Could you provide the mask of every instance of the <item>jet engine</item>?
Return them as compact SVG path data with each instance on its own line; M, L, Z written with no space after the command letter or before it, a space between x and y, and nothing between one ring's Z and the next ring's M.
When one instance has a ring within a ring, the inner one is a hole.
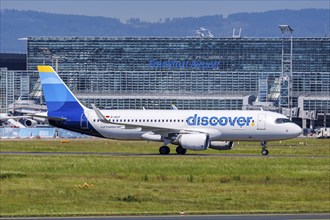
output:
M24 125L29 128L35 127L37 125L37 121L36 121L32 119L27 119L24 121Z
M234 142L232 141L212 141L210 145L210 148L218 150L231 150L234 146Z
M197 133L195 134L183 134L179 139L179 143L184 149L197 150L205 150L209 148L210 144L210 139L208 135L206 134Z

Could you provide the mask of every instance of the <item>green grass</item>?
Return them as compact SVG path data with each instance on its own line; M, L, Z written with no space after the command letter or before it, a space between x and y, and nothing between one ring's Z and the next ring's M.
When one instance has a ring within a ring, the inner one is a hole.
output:
M162 143L141 141L136 142L130 141L117 141L105 139L68 139L68 143L66 142L62 143L62 139L57 139L31 140L1 140L0 147L0 152L8 152L12 151L25 152L93 152L95 153L102 152L133 153L158 154L158 150ZM306 139L303 138L289 140L269 142L267 145L271 155L303 155L310 156L325 155L330 156L330 139L308 139L306 144ZM261 151L261 147L259 142L235 142L234 149L229 151L219 151L210 149L206 151L188 151L188 154L254 154L259 155ZM170 151L175 154L175 146Z
M57 155L46 156L34 155L0 155L0 216L93 215L164 214L177 214L183 210L186 214L209 213L267 213L330 212L330 167L329 140L308 140L308 146L299 143L303 138L282 142L274 142L269 145L270 155L299 155L292 157L266 157L262 156L250 157L238 157L234 154L260 154L259 143L242 142L230 151L217 151L195 152L191 155L170 157L166 156L139 156ZM73 140L68 143L62 143L58 140L32 140L30 141L1 141L1 151L15 151L32 152L36 151L61 152L102 152L157 153L160 143L132 142L117 142L106 140ZM197 153L207 153L232 154L234 156L215 157L193 155Z

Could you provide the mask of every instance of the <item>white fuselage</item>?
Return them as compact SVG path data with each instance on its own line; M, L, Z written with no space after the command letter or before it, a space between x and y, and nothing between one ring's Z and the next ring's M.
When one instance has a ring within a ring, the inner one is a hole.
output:
M149 132L152 134L159 134L166 133L166 130L180 133L181 132L190 133L199 132L209 134L212 141L222 141L229 140L233 141L244 140L254 140L263 141L287 139L297 137L301 132L301 128L292 122L286 123L275 123L276 119L286 117L277 113L265 111L220 111L198 110L100 110L109 123L104 123L99 120L95 112L90 109L85 109L85 114L90 124L103 136L107 138L130 140L141 140L143 135Z

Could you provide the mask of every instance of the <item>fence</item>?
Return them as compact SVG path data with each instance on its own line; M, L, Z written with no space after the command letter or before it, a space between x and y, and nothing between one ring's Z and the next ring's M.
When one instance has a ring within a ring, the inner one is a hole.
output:
M13 139L18 138L16 139L24 138L22 139L31 138L54 138L58 137L63 138L89 138L92 136L85 135L78 133L62 129L54 128L0 128L0 138L3 139Z

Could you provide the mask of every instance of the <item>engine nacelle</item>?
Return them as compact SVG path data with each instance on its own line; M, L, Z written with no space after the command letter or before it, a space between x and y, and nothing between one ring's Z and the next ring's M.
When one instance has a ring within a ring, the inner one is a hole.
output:
M198 133L196 134L183 134L179 139L179 143L184 149L197 150L205 150L209 148L210 144L210 139L208 135L206 134L202 134Z
M29 128L34 127L37 125L37 121L36 121L32 119L27 119L24 121L24 125Z
M231 150L234 146L234 142L232 141L212 141L210 145L210 148L218 150Z

